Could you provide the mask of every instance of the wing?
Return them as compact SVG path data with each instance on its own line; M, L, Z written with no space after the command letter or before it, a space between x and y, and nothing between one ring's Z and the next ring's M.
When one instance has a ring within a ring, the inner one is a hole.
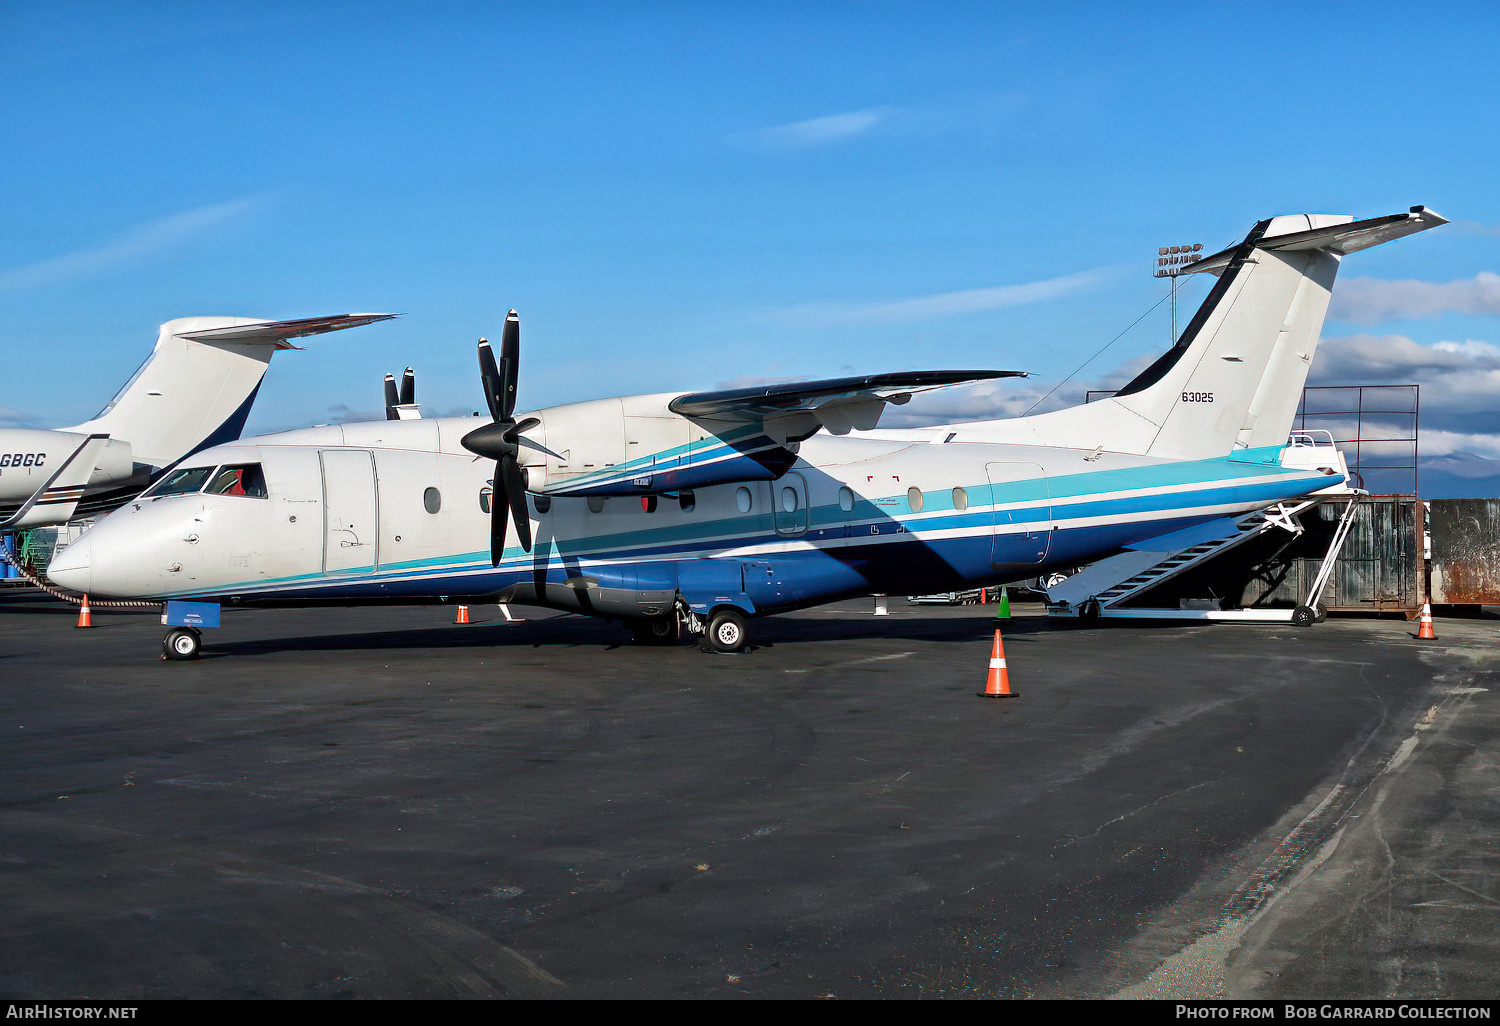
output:
M743 424L765 422L770 433L806 437L822 427L836 434L873 428L887 404L904 405L916 392L1000 378L1027 376L1026 372L993 370L954 370L950 371L918 371L774 384L682 395L669 402L669 410L687 418Z

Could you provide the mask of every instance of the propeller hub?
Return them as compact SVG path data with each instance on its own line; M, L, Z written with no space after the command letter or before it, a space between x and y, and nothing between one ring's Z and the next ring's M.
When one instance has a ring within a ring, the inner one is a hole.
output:
M483 425L466 434L460 442L468 450L479 456L498 461L504 455L514 456L517 452L517 445L515 439L516 423L512 421L502 421Z

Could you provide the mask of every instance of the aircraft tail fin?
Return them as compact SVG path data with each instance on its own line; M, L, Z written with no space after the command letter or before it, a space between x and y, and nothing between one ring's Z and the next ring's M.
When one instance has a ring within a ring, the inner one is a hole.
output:
M162 325L151 356L96 418L69 430L87 433L105 433L132 444L136 462L156 467L166 466L199 449L239 438L271 357L277 350L298 348L290 340L389 319L395 314L351 314L281 321L224 317L177 318Z
M1030 418L1032 431L1056 444L1132 452L1177 459L1210 458L1241 449L1285 445L1316 348L1340 261L1346 254L1447 223L1444 218L1420 206L1403 213L1357 221L1345 215L1286 215L1259 221L1241 243L1185 266L1184 272L1207 271L1219 279L1174 346L1111 398Z

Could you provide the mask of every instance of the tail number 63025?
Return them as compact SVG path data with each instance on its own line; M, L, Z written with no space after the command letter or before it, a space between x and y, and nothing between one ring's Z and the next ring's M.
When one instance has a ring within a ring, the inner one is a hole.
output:
M1180 394L1182 402L1187 403L1212 403L1214 400L1214 393L1210 392L1188 392L1186 391Z

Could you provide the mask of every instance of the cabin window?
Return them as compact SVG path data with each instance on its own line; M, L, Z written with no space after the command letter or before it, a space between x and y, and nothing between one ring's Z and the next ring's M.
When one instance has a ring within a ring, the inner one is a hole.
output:
M921 512L924 505L924 500L922 491L916 487L909 487L907 494L908 502L911 510L914 512Z
M241 465L227 465L216 471L205 490L209 494L240 496L259 498L267 498L267 491L261 464L243 464Z
M847 487L840 487L838 494L838 500L840 509L845 512L852 512L854 508L854 496L851 489Z
M481 511L487 515L491 513L492 505L492 488L486 487L479 492L479 504Z
M200 490L213 471L212 467L180 469L169 474L154 487L145 493L145 497L156 497L194 493Z
M424 490L423 497L423 502L424 508L428 514L437 514L441 508L441 496L439 490L434 487L428 487Z
M745 487L739 487L736 491L735 499L737 509L742 513L747 513L751 511L752 507L752 496L750 490Z
M587 506L590 512L595 513L602 513L605 506L605 498L601 496L589 496L587 499Z
M955 487L952 491L953 509L962 511L968 509L968 497L966 491L961 487Z
M652 513L656 511L658 504L658 497L655 495L645 495L641 497L641 505L643 512Z
M551 496L545 495L536 495L532 497L535 511L538 515L546 514L550 511L551 501Z
M694 510L696 504L695 493L691 490L684 490L679 493L678 498L680 509L684 512L690 512Z
M798 508L798 495L796 489L792 487L784 487L781 492L781 506L784 512L795 512Z

